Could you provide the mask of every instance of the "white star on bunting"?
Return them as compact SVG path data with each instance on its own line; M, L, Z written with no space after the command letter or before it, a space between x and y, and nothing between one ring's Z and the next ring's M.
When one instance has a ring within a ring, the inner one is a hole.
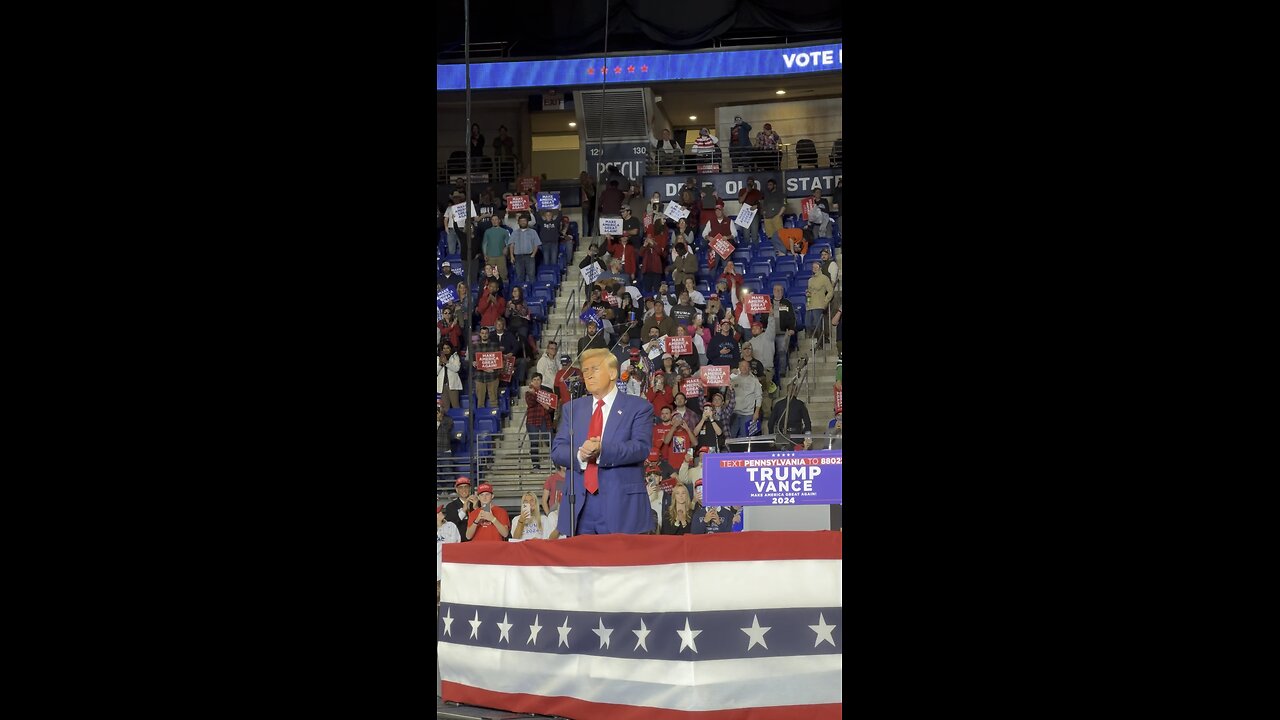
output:
M538 615L535 615L535 623L529 626L530 628L530 636L527 644L536 644L537 640L537 635L543 627L537 623L539 623Z
M567 639L571 629L568 625L568 617L566 616L563 626L556 627L559 634L558 646L562 644L567 647L568 647Z
M600 637L600 649L609 649L610 637L612 630L603 626L603 619L600 617L598 629L592 629L592 631Z
M505 639L510 644L509 632L513 624L508 623L507 613L504 612L503 622L497 624L501 633L499 641L500 642Z
M814 647L816 647L823 641L830 642L833 647L836 647L832 635L832 631L838 626L834 625L826 625L822 613L820 613L819 624L814 626L809 626L817 634Z
M482 624L478 617L478 608L475 615L475 619L467 621L472 627L470 638L477 638L478 628Z
M451 624L454 620L451 616L451 606L447 611L446 615L442 618L444 622L444 635L451 637Z
M748 652L756 643L768 650L764 637L765 633L771 629L771 627L761 627L758 623L758 616L753 614L753 620L752 627L748 628L739 628L748 635L749 639Z
M645 625L642 617L640 621L641 626L641 630L635 630L631 631L637 636L638 640L636 645L633 649L633 651L642 647L647 652L646 638L650 632Z
M681 644L678 653L683 651L687 647L691 648L695 653L698 652L694 640L703 631L699 630L691 630L688 618L686 616L686 624L684 630L676 630L677 634L681 637Z

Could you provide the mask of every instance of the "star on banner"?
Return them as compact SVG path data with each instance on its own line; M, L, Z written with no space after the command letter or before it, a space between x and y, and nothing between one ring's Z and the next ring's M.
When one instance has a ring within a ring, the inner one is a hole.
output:
M832 631L836 628L836 625L826 625L822 614L820 612L819 625L813 626L809 626L817 634L814 647L816 647L823 641L830 642L834 648L835 646L832 635Z
M637 636L638 640L636 645L633 649L633 651L642 647L647 652L646 638L650 632L645 625L642 617L640 621L641 626L641 630L631 630Z
M445 627L444 628L444 634L449 637L451 637L451 624L454 620L451 616L451 607L450 607L443 619Z
M641 72L647 72L648 68L647 64L641 66Z
M610 637L612 630L603 626L603 619L600 617L598 629L592 629L592 631L600 637L600 649L609 649Z
M569 646L567 639L571 629L568 625L568 617L566 617L563 625L556 628L559 635L558 646L562 644L567 647Z
M759 644L767 650L767 645L765 642L764 636L772 627L761 627L758 623L758 616L753 614L753 620L752 627L748 628L740 628L750 638L747 650L749 651L755 644Z
M507 613L504 612L503 622L497 624L501 633L499 641L500 642L505 639L510 644L509 632L513 624L508 623Z
M594 75L595 73L595 68L590 66L587 70L587 74L590 75Z
M467 621L472 627L471 638L477 638L478 629L482 622L478 618L478 608L475 615L475 619Z
M634 73L635 71L635 66L633 65L629 65L627 69L628 74L629 73Z
M538 634L543 627L537 623L539 623L538 615L535 615L535 623L529 626L530 628L530 636L527 644L536 644Z
M694 640L703 631L699 630L692 630L689 624L689 620L686 616L686 624L684 630L676 630L677 634L681 637L681 644L678 652L682 652L687 647L691 648L694 653L698 653Z
M621 66L616 66L614 70L614 74L621 74L622 70Z

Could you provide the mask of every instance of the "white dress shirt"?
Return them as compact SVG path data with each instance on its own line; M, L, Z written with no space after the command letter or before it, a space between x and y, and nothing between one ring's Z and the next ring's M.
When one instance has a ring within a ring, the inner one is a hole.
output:
M604 404L602 408L602 425L600 437L603 438L604 432L610 419L610 411L617 397L618 391L616 384L613 384L608 394L603 398ZM585 470L588 464L581 456L580 451L574 451L578 453L578 458L581 470ZM596 405L598 401L594 396L588 396L591 401L590 407L592 415L594 414ZM603 368L598 372L606 372ZM583 438L584 443L588 438Z

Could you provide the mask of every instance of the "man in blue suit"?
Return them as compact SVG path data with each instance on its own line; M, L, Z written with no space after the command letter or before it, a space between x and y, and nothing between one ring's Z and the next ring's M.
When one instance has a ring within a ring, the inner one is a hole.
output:
M581 365L588 395L563 405L565 420L553 442L551 455L555 464L569 468L573 491L576 496L576 513L570 511L568 489L562 502L557 529L561 536L570 536L570 518L577 514L576 534L645 533L654 530L649 498L643 475L643 464L652 447L653 407L646 400L619 392L616 385L618 374L618 359L607 349L593 349L582 354ZM574 446L570 446L570 427Z

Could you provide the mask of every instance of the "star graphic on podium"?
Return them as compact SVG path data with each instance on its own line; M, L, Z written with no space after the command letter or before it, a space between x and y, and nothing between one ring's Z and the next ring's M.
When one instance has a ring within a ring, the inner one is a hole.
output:
M445 627L444 628L444 635L451 637L451 624L454 620L451 616L451 606L443 618Z
M558 647L562 643L565 647L569 647L567 639L571 629L568 625L568 617L566 617L563 625L556 628L559 635Z
M809 626L817 635L815 641L815 648L823 641L830 642L833 647L836 647L832 635L832 631L838 626L834 625L826 625L822 612L820 614L819 625L813 626Z
M599 649L609 649L610 637L612 630L603 626L603 619L600 617L598 629L592 629L592 631L600 637L600 644Z
M694 639L703 631L699 630L691 630L688 618L686 618L686 624L684 630L676 630L677 634L681 637L681 644L678 652L682 652L687 647L691 648L694 653L698 653Z
M478 608L475 615L475 619L467 621L472 627L471 638L477 638L478 629L482 622L478 618Z
M636 645L633 649L633 651L642 647L647 653L647 646L646 641L647 635L651 632L646 627L642 617L640 621L641 629L631 631L637 636L638 640Z
M753 615L753 620L752 627L748 628L739 628L750 637L748 651L757 643L767 650L767 644L765 643L764 636L772 627L761 627L758 623L758 616Z
M530 636L527 644L536 644L537 640L537 635L543 627L537 623L539 623L538 615L535 615L535 623L529 626L530 628Z
M501 633L499 641L500 642L504 639L510 644L509 632L511 627L514 625L508 622L507 613L504 612L503 622L497 624Z

